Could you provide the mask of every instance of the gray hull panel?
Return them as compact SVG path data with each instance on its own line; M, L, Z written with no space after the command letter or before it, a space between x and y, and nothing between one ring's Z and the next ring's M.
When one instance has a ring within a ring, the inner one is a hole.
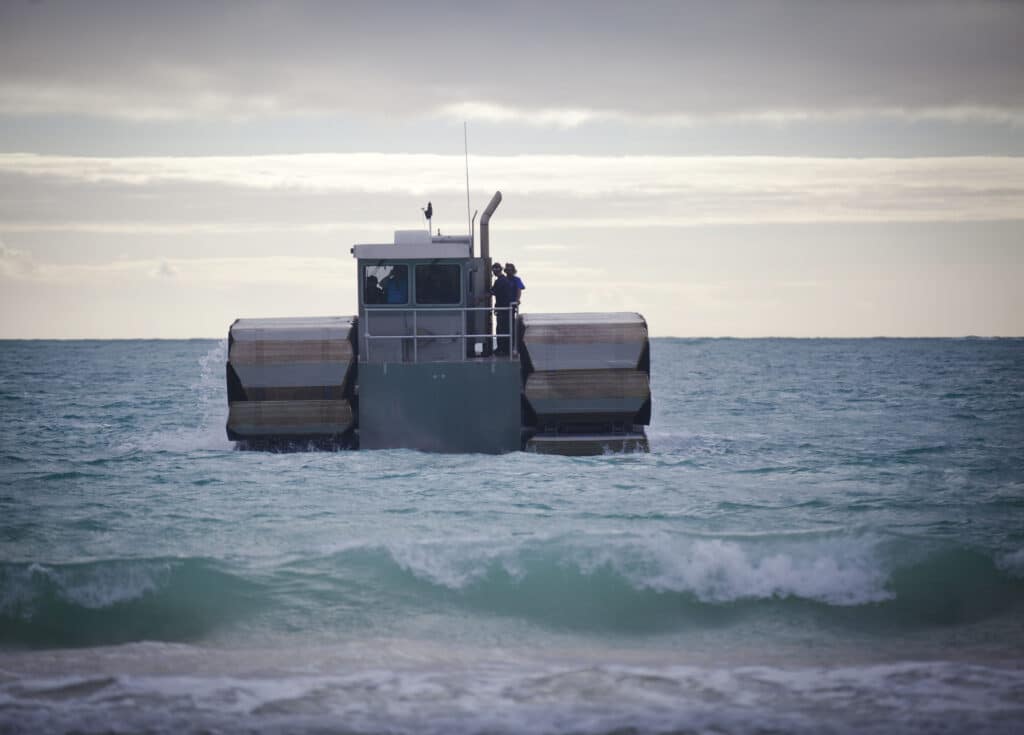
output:
M411 448L424 451L454 453L500 453L519 450L521 445L520 366L518 362L484 359L446 363L360 363L359 368L359 441L361 449Z

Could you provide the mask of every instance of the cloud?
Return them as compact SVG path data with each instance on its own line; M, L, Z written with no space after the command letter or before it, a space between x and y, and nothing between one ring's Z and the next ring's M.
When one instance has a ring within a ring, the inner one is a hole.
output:
M501 225L505 229L549 229L561 227L663 227L731 223L966 221L1024 219L1024 157L834 158L750 156L474 156L471 161L476 180L499 182L506 195ZM421 219L389 220L387 216L411 213L410 198L447 202L445 211L459 212L464 183L461 156L363 153L217 157L128 157L110 158L0 154L0 220L0 232L50 231L239 233L249 231L341 232L374 229L380 233L423 223ZM110 220L97 217L97 212L132 212L138 215ZM30 188L33 196L19 201L17 193ZM456 230L466 226L458 214Z
M558 108L540 109L529 109L512 107L495 103L469 101L443 105L436 111L439 116L458 121L480 121L490 123L506 123L510 122L542 127L552 126L565 129L578 127L583 124L597 120L625 118L625 114L595 110Z
M579 249L579 245L571 245L560 243L532 243L523 246L525 250L540 252L560 252Z
M166 260L161 260L153 276L164 278L173 278L177 276L179 272L178 268L173 265Z
M0 249L0 276L11 280L74 285L134 283L148 279L175 279L184 283L209 285L284 284L295 286L335 286L349 283L352 277L352 260L346 257L331 258L303 256L120 259L96 263L77 263L40 261L28 252Z
M756 124L777 126L805 122L858 122L869 121L981 123L1024 126L1024 106L991 107L964 105L957 106L909 108L893 107L760 109L750 111L697 114L678 112L674 113L644 114L621 109L518 108L490 102L463 102L439 107L438 116L453 121L469 121L477 123L504 124L512 123L537 127L576 128L593 123L611 123L646 127L685 128L717 124Z
M0 114L19 116L58 114L69 114L110 118L141 122L213 119L241 120L291 111L287 101L268 93L247 94L218 88L168 91L159 86L151 89L142 88L128 90L108 82L106 86L69 84L57 82L25 84L11 79L0 83Z
M178 222L157 222L141 220L100 221L94 220L63 220L50 222L36 220L0 221L0 229L10 233L87 233L99 235L136 235L140 234L164 236L195 235L250 235L266 233L286 234L291 233L307 235L345 233L364 231L380 232L394 230L394 222L378 222L328 221L302 224L284 221L258 220L243 222L206 222L200 221Z
M18 249L7 247L0 238L0 275L9 278L23 278L33 276L37 271L35 263L30 253Z
M1024 57L1018 52L1024 5L1015 2L938 0L871 2L776 0L725 0L631 4L608 0L463 4L455 1L350 4L311 0L289 3L212 4L196 1L132 4L101 2L4 3L0 11L0 114L73 114L132 119L200 119L324 113L363 117L447 115L571 128L606 115L677 122L721 116L775 117L899 110L1019 118L1024 91Z

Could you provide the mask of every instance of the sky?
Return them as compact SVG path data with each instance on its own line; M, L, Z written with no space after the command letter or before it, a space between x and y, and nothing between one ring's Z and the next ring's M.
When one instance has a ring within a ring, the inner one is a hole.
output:
M353 243L391 242L394 230L424 228L421 207L433 202L435 228L448 235L467 232L465 140L469 143L470 209L483 210L495 189L505 198L491 221L492 255L515 263L526 286L523 311L640 311L654 336L1024 336L1024 2L916 0L705 0L665 2L144 2L0 0L0 338L223 338L234 318L353 314L357 305Z

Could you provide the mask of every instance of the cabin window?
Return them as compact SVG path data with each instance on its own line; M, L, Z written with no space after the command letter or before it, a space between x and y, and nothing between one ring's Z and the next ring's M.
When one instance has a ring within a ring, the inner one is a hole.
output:
M422 264L415 267L416 304L461 304L461 286L460 279L461 269L458 264Z
M384 304L407 304L409 300L409 289L408 266L404 264L364 266L363 291L363 303L367 305Z

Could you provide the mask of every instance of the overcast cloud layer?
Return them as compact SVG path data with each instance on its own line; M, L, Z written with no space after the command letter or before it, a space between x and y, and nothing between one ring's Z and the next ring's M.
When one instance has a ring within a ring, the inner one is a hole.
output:
M655 335L814 336L1024 335L1024 3L1012 0L724 0L517 2L216 2L0 0L0 337L221 337L235 317L350 313L355 310L353 243L390 241L393 230L424 227L421 206L433 201L435 227L450 235L467 231L463 121L468 121L472 208L481 208L496 188L506 196L491 226L494 255L516 262L526 283L529 311L641 311Z
M504 228L686 226L729 223L862 222L1024 220L1024 158L982 157L891 159L853 159L790 157L719 157L475 156L471 162L475 175L486 181L499 181L512 195L517 214ZM223 232L282 228L342 231L360 223L382 223L388 212L414 211L410 198L445 197L456 202L464 190L463 159L451 155L317 154L291 156L103 158L0 154L0 186L19 192L0 204L0 231L88 229L94 231L158 231L203 229ZM463 232L469 228L462 206L454 205L439 222ZM477 191L478 206L489 194Z
M571 125L599 115L683 122L704 116L762 116L767 119L872 112L1021 119L1024 106L1024 56L1020 52L1024 5L1019 2L775 0L622 3L605 1L485 3L455 2L384 2L353 4L332 2L246 3L25 2L10 0L0 5L0 112L19 114L77 113L138 119L338 112L354 115L452 115L466 119L527 119L540 124Z

